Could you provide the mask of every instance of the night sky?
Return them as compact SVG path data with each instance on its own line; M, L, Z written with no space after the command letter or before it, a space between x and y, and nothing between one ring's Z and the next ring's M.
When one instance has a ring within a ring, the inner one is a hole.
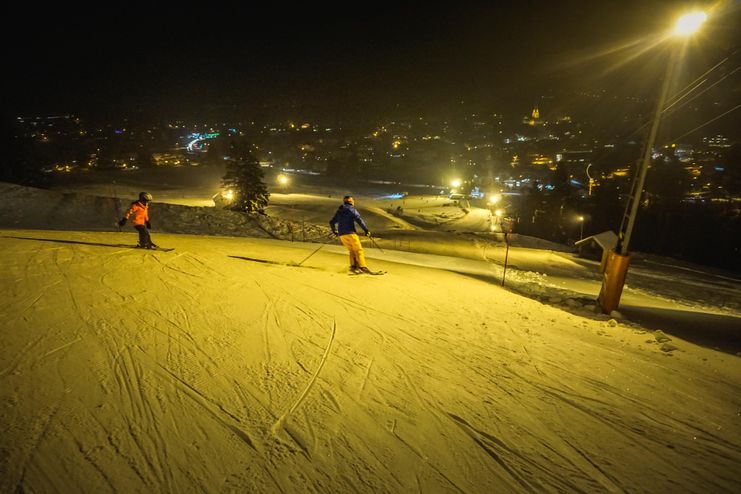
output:
M504 111L530 104L545 90L572 91L599 89L654 94L663 50L654 49L633 62L616 67L627 51L597 55L618 45L647 43L668 26L683 6L677 1L620 1L511 2L507 4L451 2L446 6L375 4L357 3L358 7L295 8L276 4L276 9L241 7L210 3L192 8L183 3L165 9L117 4L117 8L12 7L5 20L20 29L3 33L10 94L4 112L9 115L68 113L100 118L140 112L156 116L183 116L226 109L318 112L322 115L364 112L378 115L395 108L427 112L444 111L464 101L473 105L501 106ZM707 22L708 35L699 40L688 61L688 73L700 73L731 51L739 38L739 1L723 2L721 14Z

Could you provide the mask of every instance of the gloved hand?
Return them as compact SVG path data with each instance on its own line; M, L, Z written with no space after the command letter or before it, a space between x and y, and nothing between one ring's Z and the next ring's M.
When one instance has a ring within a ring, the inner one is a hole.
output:
M121 227L125 225L126 221L127 221L126 218L124 218L118 221L118 225Z
M148 220L147 222L146 220L145 225L148 230L151 229L151 224Z
M370 231L366 231L365 234L368 238L369 237L371 236L371 232Z
M332 234L335 236L339 236L338 232L334 230L333 229Z

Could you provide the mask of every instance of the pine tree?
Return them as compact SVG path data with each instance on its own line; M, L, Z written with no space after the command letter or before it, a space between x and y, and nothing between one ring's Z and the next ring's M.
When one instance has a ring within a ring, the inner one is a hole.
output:
M264 209L268 204L269 193L263 180L263 172L258 161L249 144L238 141L232 141L228 147L229 159L224 177L222 179L222 186L232 191L235 199L226 208L237 211L264 213Z

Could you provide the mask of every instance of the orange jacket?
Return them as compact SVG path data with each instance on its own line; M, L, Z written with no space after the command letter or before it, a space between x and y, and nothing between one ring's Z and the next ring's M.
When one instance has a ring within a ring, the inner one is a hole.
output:
M145 225L149 221L148 212L148 204L143 203L139 201L134 201L131 205L129 209L123 217L128 220L132 215L133 217L132 221L133 225Z

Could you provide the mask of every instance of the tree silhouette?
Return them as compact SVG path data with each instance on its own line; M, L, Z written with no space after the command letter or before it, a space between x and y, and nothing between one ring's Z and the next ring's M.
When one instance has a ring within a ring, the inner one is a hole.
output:
M245 142L233 140L228 144L228 161L225 175L222 179L222 186L231 190L234 195L234 199L226 208L237 211L264 213L264 209L268 204L269 193L263 180L264 175L258 160L252 150L252 146Z

